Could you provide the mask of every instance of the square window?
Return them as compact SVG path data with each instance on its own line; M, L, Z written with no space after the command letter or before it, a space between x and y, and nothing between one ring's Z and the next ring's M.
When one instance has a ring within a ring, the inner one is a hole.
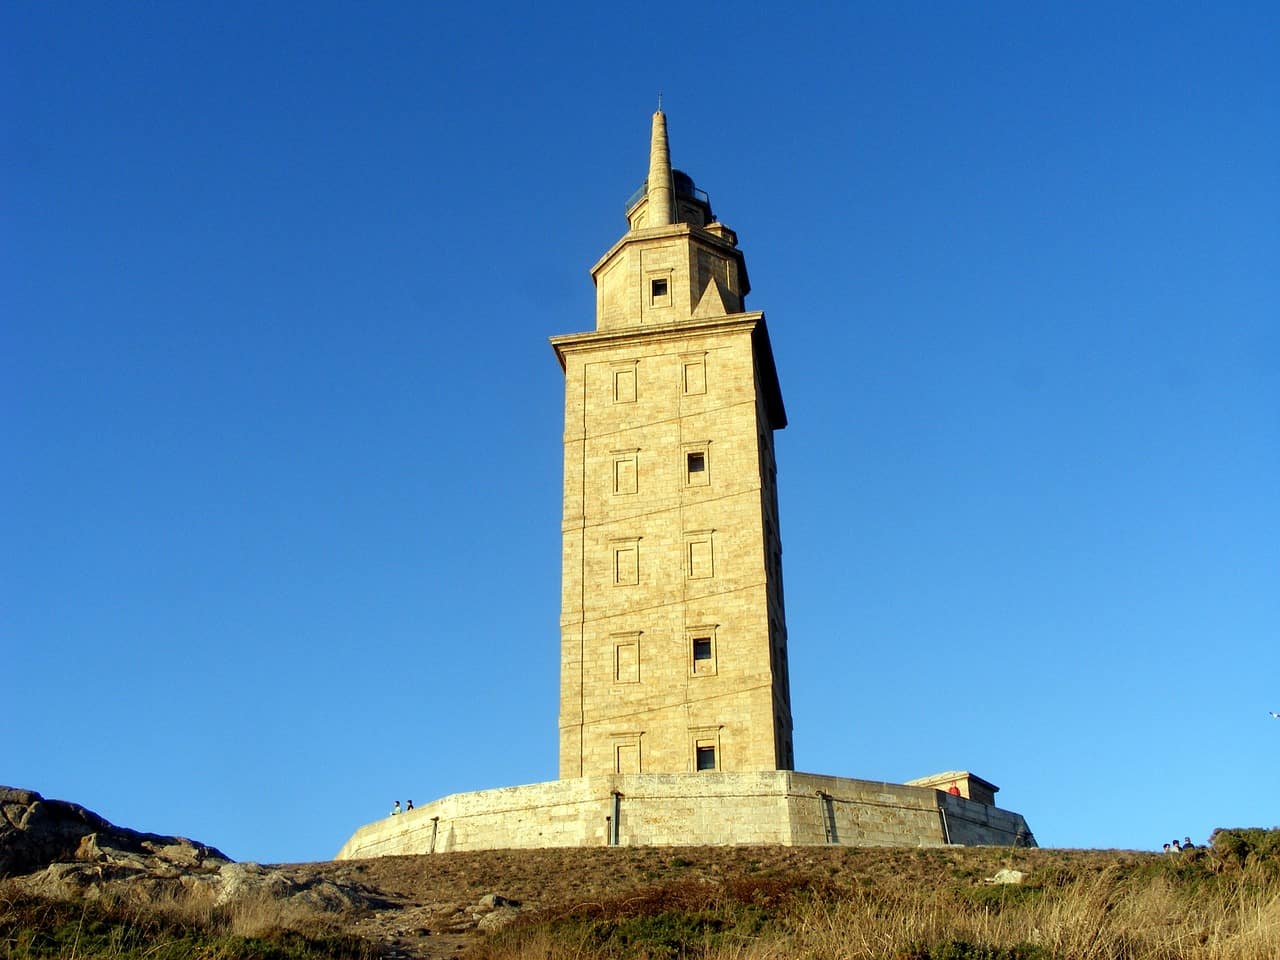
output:
M708 450L700 444L698 449L686 450L686 485L693 486L710 485L709 462Z
M716 753L714 745L703 745L699 744L696 748L696 769L699 771L714 771L716 768Z
M669 308L672 304L672 289L669 270L664 276L655 276L650 273L649 282L649 307L658 309Z
M710 637L703 638L694 638L692 642L693 644L693 657L695 661L710 661L712 658L712 646Z

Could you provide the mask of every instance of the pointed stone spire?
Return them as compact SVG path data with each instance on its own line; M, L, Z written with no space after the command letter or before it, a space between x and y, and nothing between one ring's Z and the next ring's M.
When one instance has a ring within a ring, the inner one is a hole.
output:
M650 227L670 224L674 222L672 178L665 115L660 108L653 114L649 168L647 183L647 193L648 199L646 225Z

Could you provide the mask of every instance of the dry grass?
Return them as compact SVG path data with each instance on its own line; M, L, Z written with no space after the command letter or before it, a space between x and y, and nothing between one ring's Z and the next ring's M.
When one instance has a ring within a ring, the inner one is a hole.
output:
M496 934L467 934L466 960L911 960L1277 960L1280 956L1280 831L1236 831L1209 850L1174 857L1127 852L965 848L611 848L493 851L282 866L279 870L298 885L322 880L360 886L379 906L364 913L320 914L299 903L252 895L219 907L206 887L130 901L52 901L0 888L0 960L60 957L132 960L371 957L375 948L343 933L340 923L401 956L455 958L461 942L448 928L486 893L500 893L526 904L520 921ZM984 880L1005 867L1027 875L1021 885L991 885Z
M146 898L130 897L89 900L64 900L32 895L9 883L0 887L0 960L32 960L55 957L76 960L187 960L193 958L220 960L335 958L366 960L375 954L367 943L345 935L327 918L298 905L253 895L224 906L216 906L208 888L181 889Z
M183 926L214 930L221 934L244 938L263 938L282 931L289 931L314 936L329 936L337 931L333 918L295 901L274 897L264 890L250 891L225 904L217 905L215 893L210 887L202 885L180 889L133 904L139 908Z
M954 897L923 891L916 895L889 900L871 891L834 903L810 903L786 919L778 935L745 949L707 951L707 957L759 960L775 957L863 960L890 957L969 956L1070 958L1074 960L1276 960L1280 955L1280 886L1273 882L1260 885L1246 878L1230 879L1211 891L1179 889L1162 877L1140 887L1114 872L1076 882L1056 892L1019 896L1006 905L979 907Z
M1208 858L1181 861L1099 855L1063 867L1048 855L1023 885L988 886L966 874L961 861L925 857L937 870L933 882L910 873L832 879L815 875L803 881L770 879L661 883L639 894L542 913L479 946L478 960L584 960L590 958L653 960L696 957L706 960L1276 960L1280 957L1280 871L1259 861L1236 867Z

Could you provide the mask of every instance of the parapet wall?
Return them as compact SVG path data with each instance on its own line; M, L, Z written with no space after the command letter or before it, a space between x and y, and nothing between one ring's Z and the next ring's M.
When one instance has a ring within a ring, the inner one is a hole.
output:
M929 788L782 771L748 773L641 774L571 779L452 795L394 817L389 817L359 828L337 854L337 859L458 851L606 845L614 840L614 815L618 845L913 845L1010 845L1034 841L1021 815Z

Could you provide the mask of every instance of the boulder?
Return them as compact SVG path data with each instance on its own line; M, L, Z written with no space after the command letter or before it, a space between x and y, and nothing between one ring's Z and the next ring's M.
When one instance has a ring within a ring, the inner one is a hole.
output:
M183 838L142 833L113 825L109 821L79 805L65 801L47 800L34 791L0 786L0 877L19 876L40 871L55 863L87 863L116 866L137 870L215 870L231 860L215 848Z
M520 912L516 907L508 906L501 906L481 917L477 924L477 929L486 933L491 933L508 925L518 917Z
M324 878L310 877L299 880L292 879L279 870L263 867L255 862L224 864L211 881L216 889L215 904L220 906L246 899L287 900L319 912L339 912L369 906L372 901L369 890L356 883L339 884Z
M1023 871L1005 868L996 872L994 876L987 879L987 883L994 884L1021 884L1024 880L1026 875Z
M495 893L489 893L482 896L477 903L479 907L486 910L492 910L502 907L520 907L520 901L516 901Z
M293 884L277 871L271 871L254 862L224 864L219 870L215 883L218 889L215 904L220 905L252 896L260 896L272 899L283 899L291 893Z

